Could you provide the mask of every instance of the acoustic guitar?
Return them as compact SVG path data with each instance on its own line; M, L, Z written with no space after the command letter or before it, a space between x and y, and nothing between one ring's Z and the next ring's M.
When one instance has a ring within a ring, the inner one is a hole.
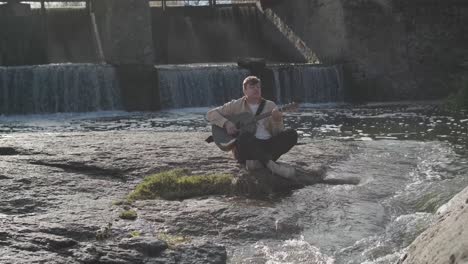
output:
M247 132L255 134L257 126L257 121L261 120L268 117L272 115L272 110L267 112L263 113L256 116L249 112L244 112L237 114L229 116L223 116L230 121L236 126L239 131L239 134ZM212 127L212 133L213 139L215 143L221 150L225 151L229 151L234 147L237 137L228 134L225 128L214 125ZM298 107L298 103L289 103L277 109L282 112L290 111Z

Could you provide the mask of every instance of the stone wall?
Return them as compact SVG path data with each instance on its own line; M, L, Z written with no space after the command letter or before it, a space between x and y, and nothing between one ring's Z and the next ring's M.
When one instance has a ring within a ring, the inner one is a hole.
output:
M468 38L466 34L468 27L468 6L466 2L457 0L438 1L434 0L414 0L410 1L394 0L297 0L295 1L281 1L272 7L309 46L324 63L345 62L354 82L351 98L358 100L430 99L443 97L452 92L451 81L463 71L463 65L468 59Z

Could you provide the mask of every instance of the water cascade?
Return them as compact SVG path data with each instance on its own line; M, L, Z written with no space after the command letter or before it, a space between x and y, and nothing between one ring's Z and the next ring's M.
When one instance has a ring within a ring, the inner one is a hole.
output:
M161 103L161 108L197 107L219 105L232 99L242 96L242 79L249 75L249 71L241 69L234 64L222 64L197 65L188 65L157 66ZM311 64L302 64L298 65L285 64L267 66L273 73L274 78L273 83L274 87L264 87L264 89L273 89L278 102L285 103L293 101L314 103L325 102L342 102L344 97L343 72L341 66L319 66Z
M319 66L312 64L285 64L271 67L274 73L275 93L280 102L286 103L291 101L313 103L336 102L344 102L344 80L343 69L341 65L329 66Z
M121 108L120 97L120 93L115 71L113 67L108 65L86 64L52 64L48 65L27 66L11 67L0 67L0 114L48 113L63 112L81 112L101 110L111 110Z
M170 108L193 107L217 105L222 104L228 100L240 97L242 94L242 82L245 77L249 75L249 71L238 68L235 64L218 65L210 64L208 65L187 65L157 66L161 103L161 108Z

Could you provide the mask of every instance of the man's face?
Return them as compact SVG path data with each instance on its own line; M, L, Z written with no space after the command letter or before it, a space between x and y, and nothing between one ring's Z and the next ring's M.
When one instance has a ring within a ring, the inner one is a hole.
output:
M246 86L244 90L244 95L249 99L261 99L261 87L260 83L256 83L258 84L246 84Z

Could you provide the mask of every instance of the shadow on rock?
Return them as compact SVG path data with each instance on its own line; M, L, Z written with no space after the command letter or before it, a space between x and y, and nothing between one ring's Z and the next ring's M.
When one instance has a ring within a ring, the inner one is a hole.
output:
M320 183L333 185L348 184L356 185L361 181L357 178L333 179L326 179L326 167L324 166L314 170L307 170L295 167L296 173L294 178L285 178L275 174L266 168L262 168L249 171L242 169L233 181L234 188L236 195L243 195L256 198L266 198L280 195L288 195L291 191L302 188L306 186Z

